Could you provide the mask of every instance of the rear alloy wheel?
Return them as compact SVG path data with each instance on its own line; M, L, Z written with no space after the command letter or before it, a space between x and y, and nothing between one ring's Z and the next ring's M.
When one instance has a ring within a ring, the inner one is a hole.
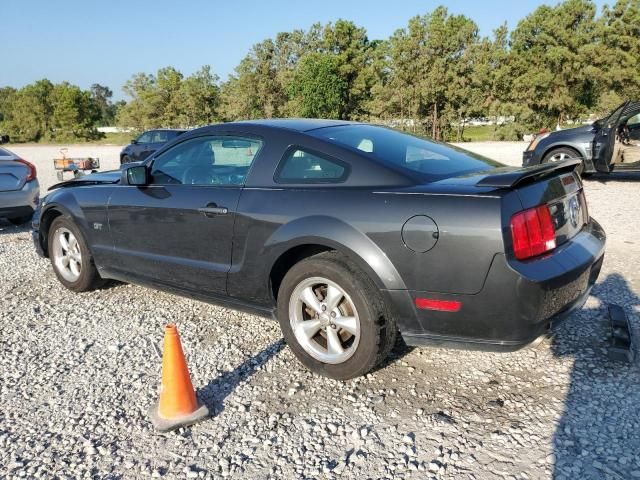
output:
M396 327L384 304L379 291L367 276L346 258L332 251L306 259L293 266L285 276L278 292L278 317L285 340L299 360L312 371L331 378L345 380L366 374L386 357L395 343Z
M77 227L70 219L61 216L56 218L52 223L49 231L48 242L49 256L55 273L59 281L70 290L77 292L92 290L101 286L103 282L96 269L90 252L85 241Z
M299 283L289 299L289 312L290 324L297 341L304 350L315 359L328 364L339 364L349 359L355 352L359 344L361 327L358 314L353 302L341 287L330 280L320 277L311 277Z

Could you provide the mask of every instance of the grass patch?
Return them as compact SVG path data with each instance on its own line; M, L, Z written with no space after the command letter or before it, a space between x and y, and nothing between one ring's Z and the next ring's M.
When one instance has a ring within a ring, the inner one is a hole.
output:
M467 142L473 142L490 141L495 139L495 125L480 125L478 126L469 126L465 127L463 137L463 141Z

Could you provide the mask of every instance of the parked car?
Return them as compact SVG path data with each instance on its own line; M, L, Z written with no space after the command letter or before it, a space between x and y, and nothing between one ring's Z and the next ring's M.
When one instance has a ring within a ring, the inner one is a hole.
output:
M409 345L437 344L496 350L515 350L535 340L584 303L601 269L606 236L599 224L588 216L581 180L574 170L579 161L560 162L529 168L512 168L462 150L382 127L350 122L314 120L263 120L208 126L182 135L143 162L118 171L99 173L56 185L44 201L34 220L34 243L40 253L49 257L60 282L76 293L98 287L104 279L115 279L163 289L279 320L286 342L306 367L331 378L346 379L365 374L384 359L394 343L398 330Z
M24 224L30 220L39 202L39 186L36 167L32 164L4 148L0 148L0 218L4 217L16 225Z
M4 134L0 134L0 144L2 144L9 143L10 139L10 138L8 135Z
M529 166L575 158L582 161L580 168L582 172L588 174L598 172L608 173L614 171L640 171L640 102L627 101L620 106L603 119L598 120L591 125L546 133L538 136L530 143L527 149L523 154L523 166Z
M145 132L135 139L120 152L120 163L123 164L133 162L142 161L161 147L185 132L187 130L167 129L150 130Z

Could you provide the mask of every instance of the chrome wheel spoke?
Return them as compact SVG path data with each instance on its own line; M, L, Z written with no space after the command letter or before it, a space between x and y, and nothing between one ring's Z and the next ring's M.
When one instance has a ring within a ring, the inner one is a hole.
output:
M73 258L69 264L69 268L73 274L73 275L78 276L80 275L80 263L74 259Z
M328 285L326 295L324 301L326 303L328 311L332 311L337 308L342 299L343 299L344 295L341 290L331 285Z
M302 300L306 305L312 309L318 314L322 314L322 310L320 301L318 300L312 287L308 287L303 290L302 296Z
M329 327L326 328L327 342L327 349L329 354L334 355L340 355L344 353L344 349L342 345L341 341L337 333L336 329Z
M58 237L58 239L60 243L60 245L64 251L68 251L69 249L69 242L67 238L64 233L65 232L61 232Z
M353 335L356 335L358 326L357 323L357 319L354 317L338 317L333 319L333 323L338 327L348 332Z
M300 335L304 336L304 338L310 339L314 337L318 332L321 328L321 321L314 319L304 321L299 324L297 329Z
M68 256L63 256L61 259L61 263L64 267L68 267L70 262L70 257Z

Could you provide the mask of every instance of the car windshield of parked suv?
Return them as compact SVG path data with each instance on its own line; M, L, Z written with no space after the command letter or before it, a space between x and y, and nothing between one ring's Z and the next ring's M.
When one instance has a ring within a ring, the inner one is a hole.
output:
M390 164L417 175L422 179L432 181L478 171L504 166L498 162L446 145L384 127L368 125L344 125L346 126L327 127L314 130L308 133L314 136L322 138L337 144L355 149L385 164Z

